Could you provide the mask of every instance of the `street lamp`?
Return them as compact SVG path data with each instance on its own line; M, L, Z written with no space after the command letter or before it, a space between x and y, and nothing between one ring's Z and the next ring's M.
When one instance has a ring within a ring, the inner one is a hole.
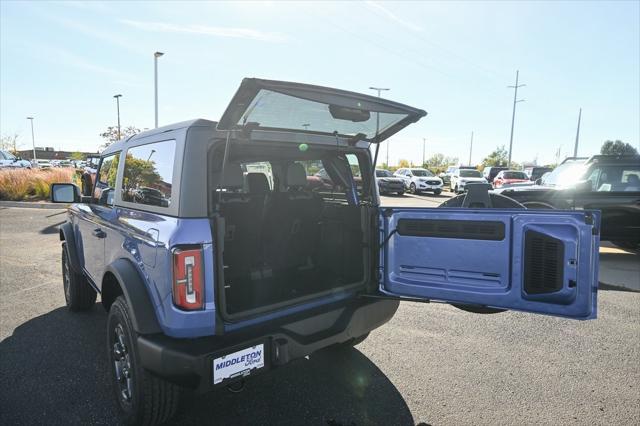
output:
M164 53L156 51L154 54L154 85L155 107L155 128L159 127L158 126L158 58L164 55Z
M33 151L33 159L34 161L37 160L35 146L34 132L34 128L33 123L34 117L26 117L26 119L30 120L31 124L32 141Z
M118 140L122 139L121 138L121 128L120 121L119 102L119 98L123 96L120 94L118 94L113 96L116 100L117 104L117 114L118 134Z

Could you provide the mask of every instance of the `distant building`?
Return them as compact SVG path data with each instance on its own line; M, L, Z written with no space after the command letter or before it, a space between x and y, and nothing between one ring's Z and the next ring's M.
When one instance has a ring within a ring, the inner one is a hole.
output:
M70 159L72 155L75 151L57 151L52 147L35 147L36 155L37 159L56 160L65 160ZM26 160L30 160L33 159L33 149L25 149L17 152L18 156ZM98 152L80 152L85 158L88 156L95 156Z

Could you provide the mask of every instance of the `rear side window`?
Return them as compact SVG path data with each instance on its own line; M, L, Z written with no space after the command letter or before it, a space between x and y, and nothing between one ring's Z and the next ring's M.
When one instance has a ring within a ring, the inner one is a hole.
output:
M168 140L129 148L126 154L122 184L122 201L161 207L169 207L171 203L175 149L176 145L174 140Z

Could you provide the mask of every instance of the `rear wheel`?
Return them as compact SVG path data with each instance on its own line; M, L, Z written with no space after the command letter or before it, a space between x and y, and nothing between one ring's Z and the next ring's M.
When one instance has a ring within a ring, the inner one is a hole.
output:
M123 419L126 424L161 424L170 419L175 413L179 403L181 388L152 374L141 366L136 344L137 334L133 328L129 314L129 307L123 296L119 296L111 305L107 322L107 349L112 371L113 384L115 396Z
M71 265L67 250L66 242L62 243L62 267L63 283L66 305L70 311L82 311L90 309L95 303L97 295L96 291L82 274L74 271Z
M396 193L398 194L396 195L403 196L405 192L404 191L400 191Z
M458 194L459 190L458 185L455 185L455 187L453 191L455 194Z

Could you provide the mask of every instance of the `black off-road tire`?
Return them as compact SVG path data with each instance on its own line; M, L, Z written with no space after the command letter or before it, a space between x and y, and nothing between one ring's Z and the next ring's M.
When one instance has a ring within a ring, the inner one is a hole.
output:
M436 189L438 190L434 190L434 193L436 196L441 194L442 192L442 190L440 189Z
M128 305L123 296L119 296L111 305L107 321L107 349L113 383L114 395L124 423L132 425L152 425L161 424L173 417L179 406L183 388L154 375L141 366L138 350L136 345L137 335L134 329L130 318ZM129 377L131 381L131 393L128 392L127 379L119 380L116 365L120 366L121 377ZM120 342L119 337L123 339L124 345L117 346ZM123 369L123 362L127 371L126 375Z
M72 311L84 311L92 308L95 303L97 295L96 291L89 283L85 277L80 273L75 272L71 265L66 245L68 243L62 242L62 264L63 286L67 308Z

